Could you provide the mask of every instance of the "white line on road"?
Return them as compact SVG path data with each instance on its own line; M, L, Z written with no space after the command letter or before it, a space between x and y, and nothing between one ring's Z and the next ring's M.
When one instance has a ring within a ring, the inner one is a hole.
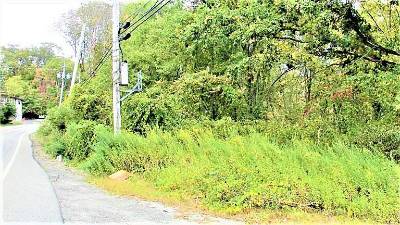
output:
M3 178L3 182L4 184L4 180L9 172L9 171L14 163L15 160L17 155L18 155L19 150L22 143L23 137L24 139L25 134L22 134L20 138L16 147L16 149L11 159L7 165L6 169L4 171L3 176L2 180Z

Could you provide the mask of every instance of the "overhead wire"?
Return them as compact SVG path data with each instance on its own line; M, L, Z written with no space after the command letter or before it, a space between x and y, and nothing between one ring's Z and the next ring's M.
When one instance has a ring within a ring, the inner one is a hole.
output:
M92 77L103 64L105 59L108 57L112 50L112 46L109 46L107 50L102 57L100 61L95 68L91 73L91 75ZM127 29L128 29L132 26L136 24L146 16L150 13L150 11L159 6L160 0L157 0L155 4L148 10L134 23L130 25ZM151 0L149 0L142 8L146 6ZM133 18L136 18L138 13L137 11L135 12L136 14ZM161 2L163 1L165 0L161 0ZM132 15L131 17L132 19ZM122 34L121 32L120 34Z
M132 26L133 28L127 33L129 34L133 33L138 27L148 20L154 15L157 13L164 7L169 3L172 1L170 0L161 0L159 4L156 6L160 6L158 5L163 4L158 9L152 12L150 11L144 16L139 20L135 22L135 24L134 24L124 31L127 32ZM149 13L151 15L147 17L148 18L145 18ZM143 19L144 17L145 19L141 21L140 20ZM134 26L135 25L137 26Z
M144 12L142 16L135 22L129 25L128 28L127 28L122 32L120 33L123 34L132 27L136 25L138 23L149 14L156 8L164 2L166 0L157 0L153 5L153 6L149 8L146 12Z
M134 19L139 15L139 11L145 7L152 1L154 0L149 0L141 7L140 7L133 12L129 17L124 20L123 24L125 24L125 23L130 21Z
M91 71L90 76L93 76L97 71L104 63L105 59L109 56L112 50L112 46L108 46L107 50L106 51L103 55L100 60L97 64L95 68ZM126 19L124 21L122 24L129 22L129 20L136 18L139 14L140 9L142 8L142 9L152 1L153 0L148 0L143 6L138 9Z
M151 18L154 14L158 13L161 9L171 2L171 0L157 0L148 10L144 12L142 16L133 23L128 26L124 31L120 32L120 35L125 33L130 29L131 29L124 37L129 34L129 35L137 29L144 23ZM94 76L94 75L101 67L112 51L112 46L109 46L107 50L103 55L93 71L91 73L88 79L85 80L82 84L82 85L86 83L91 80ZM139 10L136 10L133 15L132 15L126 20L122 23L126 23L129 22L129 19L133 19L137 17L139 14ZM143 5L142 9L143 8L151 2L153 0L149 0Z

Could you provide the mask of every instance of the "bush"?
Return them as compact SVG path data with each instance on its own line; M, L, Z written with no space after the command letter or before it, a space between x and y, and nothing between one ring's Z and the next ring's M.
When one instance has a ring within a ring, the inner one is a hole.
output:
M91 152L93 140L94 139L96 123L91 121L86 121L84 120L78 123L71 123L68 127L64 135L65 145L65 149L64 156L70 160L81 161L87 158Z
M159 188L169 192L178 192L200 199L207 208L229 212L237 212L252 209L287 209L292 208L301 210L322 212L335 215L345 215L361 218L369 218L382 222L399 222L400 203L398 197L400 179L397 170L397 165L378 154L334 142L331 147L325 147L302 141L295 141L291 144L279 145L272 142L265 136L253 131L248 135L231 135L224 140L215 137L211 130L204 128L171 132L151 131L144 137L126 132L116 136L109 130L103 127L96 127L94 137L92 152L87 160L81 166L95 175L108 174L121 169L142 174Z
M180 110L181 106L172 95L166 94L165 86L161 83L150 88L144 93L139 93L130 97L123 103L122 108L123 112L122 112L124 124L124 129L140 133L144 133L152 127L157 127L161 129L169 130L181 125L182 115Z
M59 155L64 155L65 151L65 143L64 138L61 132L55 131L53 131L47 135L45 139L46 139L45 143L44 144L44 149L46 153L53 157L55 157ZM40 134L43 139L44 137L41 132Z
M245 114L247 111L245 98L242 92L236 89L232 85L232 80L226 76L218 76L205 71L191 74L185 74L179 79L175 81L171 87L171 92L179 101L182 105L182 109L186 118L195 118L204 117L214 121L228 116L237 120L245 118Z
M48 132L54 129L58 131L64 132L66 129L68 124L75 121L78 121L79 119L74 111L69 107L65 105L63 105L59 107L55 107L49 110L46 119L45 127L44 129Z
M120 170L124 170L141 173L163 168L168 165L173 154L171 149L166 148L165 144L168 144L172 138L171 134L151 131L147 134L147 138L127 132L124 132L116 136L109 130L100 126L96 128L94 144L93 145L93 154L83 163L82 168L90 172L95 175L101 175L108 174ZM159 149L156 151L153 149Z
M109 85L111 81L102 79L102 77L93 78L97 81L88 86L82 87L81 85L77 85L72 93L66 101L66 104L75 112L76 116L85 120L97 121L99 123L110 125L112 124L112 98L109 93Z
M98 175L111 174L116 170L112 163L109 159L107 155L110 152L114 142L115 142L114 135L111 131L102 125L95 126L94 144L92 146L93 150L89 157L80 165L81 169L87 171L93 175L100 176Z
M15 106L9 103L4 104L6 105L0 107L0 122L1 124L5 124L10 122L9 118L13 116L15 116Z
M385 154L389 158L398 162L400 161L400 127L396 126L378 125L371 125L359 130L359 132L354 135L353 143L359 146L368 148L368 149Z
M294 208L303 210L323 212L336 215L347 215L362 218L371 218L378 221L384 221L399 222L399 177L396 173L396 165L382 157L356 148L349 148L339 142L332 147L321 147L304 142L298 142L294 144L281 147L270 142L260 134L253 134L246 137L237 136L226 142L207 136L196 139L188 138L185 143L191 143L186 147L176 148L184 151L173 153L179 157L172 165L152 174L154 181L161 188L168 191L180 191L202 199L204 204L213 209L234 212L252 209L271 209Z

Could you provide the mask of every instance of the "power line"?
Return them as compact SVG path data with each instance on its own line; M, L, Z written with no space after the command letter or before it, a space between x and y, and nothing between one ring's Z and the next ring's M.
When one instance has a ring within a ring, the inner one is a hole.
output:
M110 55L112 48L110 45L107 50L103 55L99 62L95 68L91 73L91 75L94 75L97 71L103 64L105 59ZM125 23L129 22L130 19L132 19L136 18L139 13L140 8L133 13L135 15L132 15L127 19L123 22ZM152 0L148 0L142 8L146 6ZM128 28L125 29L128 29L131 25L129 24ZM152 9L154 6L153 4ZM141 17L139 20L142 19Z
M137 20L129 26L122 32L120 33L122 34L126 33L130 28L136 25L144 18L148 15L155 9L159 6L165 1L163 0L157 0L153 6L149 9ZM158 9L158 11L163 7L165 6L162 6L162 7ZM170 2L170 0L167 1Z
M131 24L123 31L119 34L123 34L125 33L131 28L132 28L124 37L131 34L132 33L148 20L155 14L157 13L164 7L169 3L172 1L170 0L166 0L168 1L162 0L157 0L155 4L149 9L137 20L133 23ZM112 51L112 47L109 47L105 53L104 53L99 62L95 68L91 73L90 78L85 81L81 84L84 84L91 80L94 75L97 71L104 63ZM151 0L147 1L144 6L148 4ZM137 18L137 13L134 17L132 18Z
M104 53L99 62L95 68L91 73L91 75L94 75L97 71L103 64L104 62L110 54L112 51L111 52L112 48L110 46L105 53Z
M138 16L139 15L139 11L142 9L143 9L152 1L154 0L148 0L140 9L140 7L134 11L135 12L131 14L128 18L124 20L123 24L125 24L125 23L130 21L131 20L132 20Z

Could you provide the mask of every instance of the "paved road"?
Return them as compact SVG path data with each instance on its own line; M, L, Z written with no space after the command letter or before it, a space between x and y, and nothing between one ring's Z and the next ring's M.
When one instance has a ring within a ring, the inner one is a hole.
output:
M2 181L3 187L2 194L3 200L2 209L2 223L9 223L28 224L42 222L57 224L62 224L62 219L58 202L55 193L47 175L32 157L32 150L29 135L37 130L39 125L36 121L22 125L0 128L0 139L2 170Z
M24 129L10 129L4 128L0 130L0 134L1 136L2 134L3 142L3 151L1 152L2 156L3 164L3 169L4 171L9 164L16 149L16 142L13 140L18 140L20 136L24 133ZM7 130L7 132L1 132L3 130Z
M62 163L50 158L42 152L40 145L31 142L29 135L36 131L40 124L32 122L19 126L0 128L0 151L3 185L3 202L0 211L4 213L0 224L19 224L23 225L38 224L77 224L122 224L126 225L147 224L230 224L241 224L241 223L191 212L182 212L178 209L164 206L160 203L145 201L136 198L111 195L86 182L85 178L79 172L67 167Z
M183 211L177 208L169 207L157 202L146 201L133 197L112 195L104 191L93 185L87 183L85 176L81 172L66 166L62 163L48 157L48 155L44 154L40 146L34 141L33 146L35 158L45 170L49 176L55 190L61 208L63 219L65 224L92 224L111 225L109 224L124 225L147 225L152 224L172 225L223 224L227 225L244 224L237 221L228 220L221 218L217 218L199 213L193 212Z

